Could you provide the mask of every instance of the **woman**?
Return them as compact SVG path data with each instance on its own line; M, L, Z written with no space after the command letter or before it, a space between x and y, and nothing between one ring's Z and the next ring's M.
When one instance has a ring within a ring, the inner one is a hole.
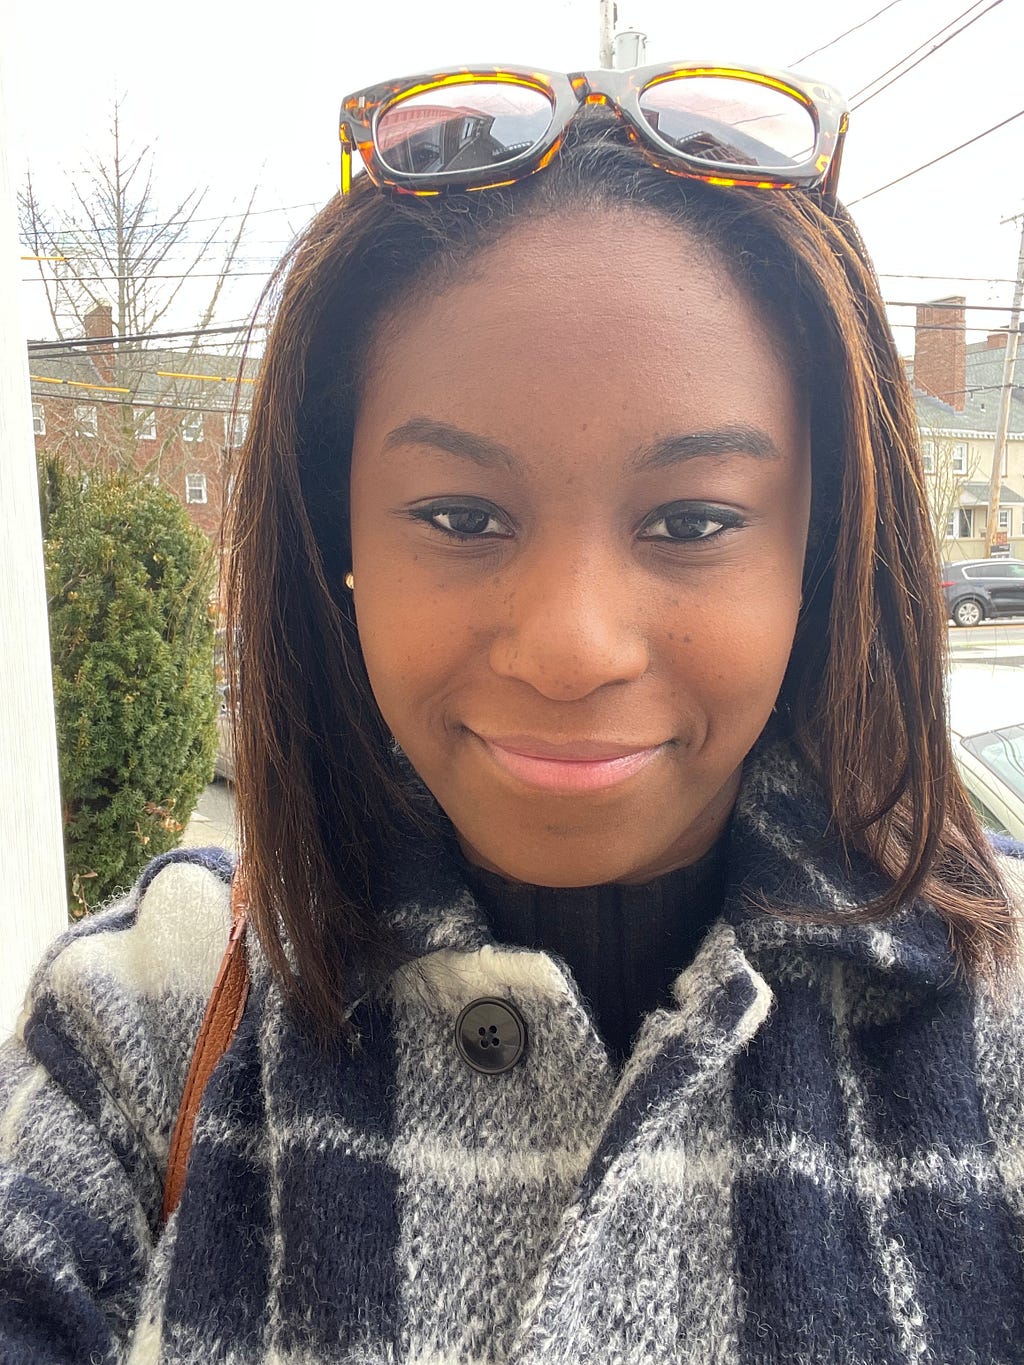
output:
M239 687L236 752L247 900L249 1000L201 1101L180 1205L161 1229L161 1195L186 1072L227 933L230 863L214 853L169 855L152 866L125 902L66 935L43 963L3 1067L0 1358L19 1361L532 1362L986 1362L1024 1360L1019 973L1010 868L980 832L950 760L943 703L943 617L909 392L865 251L833 192L846 113L827 89L778 74L669 68L573 77L493 69L387 84L346 100L342 120L345 194L317 217L288 262L235 492L232 593ZM373 174L348 184L353 146Z

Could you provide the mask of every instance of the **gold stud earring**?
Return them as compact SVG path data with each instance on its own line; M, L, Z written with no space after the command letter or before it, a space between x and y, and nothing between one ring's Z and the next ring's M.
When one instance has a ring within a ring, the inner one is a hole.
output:
M350 570L345 576L344 582L347 589L352 590L354 589L354 578L353 574Z

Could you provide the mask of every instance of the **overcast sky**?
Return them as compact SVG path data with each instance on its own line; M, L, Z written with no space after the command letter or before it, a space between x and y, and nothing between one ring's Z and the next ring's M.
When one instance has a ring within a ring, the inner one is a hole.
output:
M172 7L113 1L98 7L58 0L42 5L15 0L14 17L0 18L12 156L16 176L29 164L44 197L67 195L62 175L104 148L114 97L124 98L123 123L135 145L156 144L160 203L166 208L192 186L209 187L204 217L238 210L258 182L256 221L241 270L264 271L299 227L337 187L337 109L343 94L377 79L471 61L506 62L569 70L597 64L598 0L508 0L502 7L473 0L441 0L435 7L406 0L342 0L332 5L303 0L263 7L212 0L181 0ZM617 26L639 28L648 34L647 61L698 58L794 68L831 82L850 98L953 20L976 22L852 115L839 192L848 204L1023 109L1024 0L895 0L877 17L886 0L853 0L840 6L823 0L717 0L697 6L673 0L620 0ZM934 167L852 207L891 300L922 300L962 292L972 304L1009 306L1020 228L999 221L1024 209L1024 121L1022 117ZM231 321L249 308L260 287L259 273L240 278L220 317ZM25 284L26 323L37 336L45 329L38 284ZM890 310L901 349L910 350L912 310ZM1005 323L1005 312L974 312L974 338ZM838 42L830 41L865 19L871 21Z

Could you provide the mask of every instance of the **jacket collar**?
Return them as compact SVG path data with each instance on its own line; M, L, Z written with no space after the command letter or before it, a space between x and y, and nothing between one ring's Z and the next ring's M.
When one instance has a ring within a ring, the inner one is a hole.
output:
M925 900L910 902L880 922L850 921L850 915L884 892L891 883L864 854L844 846L834 829L821 788L789 745L776 744L756 753L747 766L733 821L733 838L724 916L736 929L738 943L753 957L778 949L800 950L811 955L822 953L908 985L937 988L951 984L960 972L945 922ZM825 923L809 923L800 912L828 917ZM765 912L770 909L794 912L787 920Z
M819 787L796 753L785 743L771 742L760 745L748 759L731 827L723 920L731 927L737 949L754 965L778 951L830 956L857 965L895 983L940 989L957 978L958 966L943 920L924 901L907 905L881 923L849 923L849 913L876 897L887 886L884 877L865 856L845 848L831 827L828 809ZM412 837L396 858L385 918L410 960L441 950L473 951L495 942L484 916L462 878L452 827L442 818L442 838ZM825 923L811 924L800 913L829 916ZM769 912L774 908L795 912L783 920ZM369 992L370 983L361 978L357 999Z

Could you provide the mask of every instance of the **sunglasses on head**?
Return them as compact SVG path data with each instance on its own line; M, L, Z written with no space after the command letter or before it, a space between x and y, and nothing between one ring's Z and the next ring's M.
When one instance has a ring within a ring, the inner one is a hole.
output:
M351 190L352 154L357 150L374 185L416 195L437 195L446 189L483 190L513 183L543 168L554 156L574 115L585 105L605 105L615 112L647 159L668 173L719 185L818 191L826 203L833 203L849 110L840 95L828 86L787 73L746 68L677 63L620 70L601 69L567 74L514 67L467 67L380 83L356 92L343 100L340 118L342 194Z

